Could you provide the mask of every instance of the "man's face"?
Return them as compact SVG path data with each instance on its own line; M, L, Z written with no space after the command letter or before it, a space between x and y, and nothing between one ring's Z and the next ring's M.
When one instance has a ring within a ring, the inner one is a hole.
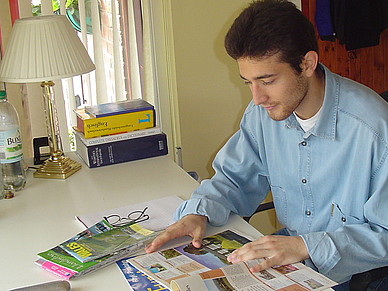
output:
M269 57L259 59L243 58L237 60L241 77L249 86L251 90L254 104L259 105L266 109L268 114L272 119L277 121L284 120L300 107L308 92L309 88L308 78L303 73L297 74L288 63L279 62L277 54Z

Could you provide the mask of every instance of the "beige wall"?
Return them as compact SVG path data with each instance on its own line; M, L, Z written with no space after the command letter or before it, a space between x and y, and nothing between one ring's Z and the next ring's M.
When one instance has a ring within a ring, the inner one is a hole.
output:
M211 163L215 155L228 138L238 129L240 119L246 106L251 99L249 88L240 80L236 62L227 55L223 46L223 38L235 18L239 13L250 1L246 0L199 0L195 1L187 0L172 0L171 3L178 97L182 147L183 168L188 171L196 171L203 178L209 178L213 173Z
M252 98L249 89L240 79L236 62L227 55L223 46L224 36L234 20L244 7L249 4L251 0L171 0L172 18L176 70L177 88L181 133L183 168L188 171L196 171L203 178L210 178L213 174L211 163L216 153L233 133L238 130L240 120L245 108ZM294 0L296 4L300 6L300 0Z

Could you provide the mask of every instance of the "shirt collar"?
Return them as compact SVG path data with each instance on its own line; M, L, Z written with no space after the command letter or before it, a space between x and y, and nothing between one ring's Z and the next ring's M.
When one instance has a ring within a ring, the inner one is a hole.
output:
M334 74L323 65L319 64L325 75L325 92L321 115L320 116L315 126L311 130L306 133L304 137L307 138L310 134L333 141L335 140L336 128L337 117L339 98L339 84L338 80ZM292 113L288 118L284 120L285 126L289 128L298 128L302 130L294 115Z

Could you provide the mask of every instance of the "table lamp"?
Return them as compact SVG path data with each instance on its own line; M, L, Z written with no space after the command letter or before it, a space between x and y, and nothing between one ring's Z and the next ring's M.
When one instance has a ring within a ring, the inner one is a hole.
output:
M0 66L0 81L11 83L26 83L41 82L43 95L50 152L50 157L34 172L33 176L39 178L65 179L80 169L82 165L64 156L60 135L59 124L55 103L53 85L55 80L66 78L90 72L96 69L86 50L69 21L62 15L49 15L43 16L19 19L15 21Z

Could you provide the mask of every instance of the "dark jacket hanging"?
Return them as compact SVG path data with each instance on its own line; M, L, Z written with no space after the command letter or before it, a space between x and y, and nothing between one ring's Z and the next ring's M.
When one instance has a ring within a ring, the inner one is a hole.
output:
M318 31L322 30L323 27L327 27L329 22L332 27L334 36L339 39L340 43L345 44L346 50L352 50L360 48L374 46L378 45L381 32L388 27L388 0L317 0L317 8L316 15L326 15L325 11L327 10L327 2L330 1L330 20L326 16L323 20L318 17L318 22L316 21Z

